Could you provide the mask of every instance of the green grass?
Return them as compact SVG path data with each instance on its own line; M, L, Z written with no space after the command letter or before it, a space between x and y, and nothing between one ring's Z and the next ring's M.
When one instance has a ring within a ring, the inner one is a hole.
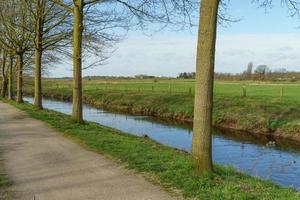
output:
M258 133L273 133L277 135L286 137L293 136L299 137L300 129L300 84L294 83L286 83L282 84L276 83L248 82L223 82L217 81L215 84L214 109L214 113L213 117L215 126ZM191 122L193 117L194 95L194 80L172 79L148 79L144 80L132 79L115 79L103 80L84 80L83 94L85 98L85 102L97 107L101 107L135 113L150 115L163 118L175 119L183 121ZM44 94L49 97L71 99L71 80L64 80L48 79L44 81ZM25 90L28 95L33 92L32 82L27 82ZM242 88L245 83L247 86L247 98L242 97ZM280 99L280 93L282 86L284 89L284 96Z
M9 182L5 172L4 171L2 164L0 164L0 190L8 186L9 184ZM0 162L2 162L1 160Z
M11 184L9 181L9 180L6 173L5 172L3 164L3 159L2 161L0 157L0 200L7 200L9 199L9 195L7 190L8 188ZM1 152L0 155L1 157Z
M154 182L171 191L177 191L187 198L204 199L267 199L271 200L276 199L300 199L299 193L287 188L282 188L270 182L251 177L235 171L233 168L226 168L215 164L215 173L210 175L198 176L191 167L189 160L189 156L185 153L159 144L147 138L141 138L122 133L113 129L101 126L94 123L88 122L83 125L75 124L71 122L70 117L64 114L48 110L36 111L33 106L26 104L17 105L11 101L11 104L26 112L32 117L46 122L55 128L65 136L71 138L87 148L113 158L118 162L124 163L130 169L135 170L143 174Z

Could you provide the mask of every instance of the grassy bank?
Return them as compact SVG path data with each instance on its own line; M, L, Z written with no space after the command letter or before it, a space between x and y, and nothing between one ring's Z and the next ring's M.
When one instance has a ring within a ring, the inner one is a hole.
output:
M25 104L17 105L11 102L11 104L26 112L32 117L46 122L63 134L63 135L76 141L88 149L98 152L126 165L129 169L133 169L143 174L154 182L171 191L182 194L185 198L206 199L300 199L300 195L291 189L282 188L268 181L263 181L237 172L233 169L215 165L215 173L211 175L199 176L195 174L189 162L189 156L185 153L159 144L147 138L141 138L122 133L113 129L101 126L94 123L87 122L86 124L80 125L72 123L69 116L49 110L45 110L37 112L31 105Z
M213 120L215 126L220 128L231 129L260 134L268 134L300 141L300 85L294 83L276 84L278 83L244 82L215 82L215 88L214 111ZM160 79L148 79L144 80L132 79L113 79L109 80L84 80L84 99L85 103L98 107L127 112L134 114L140 114L149 115L166 119L174 119L191 123L193 118L194 84L194 80ZM63 80L49 79L44 81L44 95L51 98L69 100L71 99L71 80ZM32 94L33 91L32 82L27 82L25 89L26 94ZM246 84L247 97L243 97L243 85ZM281 90L283 87L283 96L280 97Z
M12 198L9 197L8 188L10 185L9 179L8 178L5 172L3 164L3 160L1 158L1 151L0 154L0 200L8 200Z

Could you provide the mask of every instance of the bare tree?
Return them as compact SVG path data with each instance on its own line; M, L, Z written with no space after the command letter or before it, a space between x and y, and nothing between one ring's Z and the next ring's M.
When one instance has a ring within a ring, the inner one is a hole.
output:
M97 28L101 23L105 23L107 27L103 27L106 31L109 27L110 30L117 27L122 27L126 28L137 25L142 28L146 26L147 23L162 23L166 24L171 23L182 23L187 21L191 22L190 13L191 10L195 9L199 2L191 0L158 0L156 1L140 0L133 1L129 0L76 0L71 1L65 0L51 0L72 13L74 18L73 25L73 100L72 119L79 123L83 122L82 111L82 56L83 34L88 25L93 28L93 31L89 32L88 37L93 39L93 41L101 41L105 40L108 41L114 38L114 31L106 32L106 33ZM95 11L89 13L95 17L87 22L85 17L86 13L92 9ZM110 14L113 13L113 17L109 19L105 19L105 15Z
M13 73L14 59L13 55L10 55L9 57L10 61L8 69L8 100L13 100Z
M252 73L253 69L253 62L249 62L247 66L247 69L246 74L247 78L251 78Z
M69 13L59 6L53 2L46 0L31 0L26 2L31 12L31 16L32 16L35 27L33 41L34 45L35 57L35 85L34 100L34 104L37 109L42 109L42 62L43 54L50 50L52 51L62 46L64 46L67 39L70 34L70 29L67 24L68 20Z
M4 98L6 96L7 92L8 81L7 72L7 52L3 49L2 48L1 55L2 53L1 64L1 69L2 81L1 96Z
M1 8L0 13L0 42L3 47L12 54L16 55L18 60L17 81L17 100L16 98L17 103L23 103L23 79L24 61L24 57L30 49L31 45L31 41L33 30L29 29L33 26L30 16L29 10L26 3L26 0L12 0L8 2L2 0L0 3Z

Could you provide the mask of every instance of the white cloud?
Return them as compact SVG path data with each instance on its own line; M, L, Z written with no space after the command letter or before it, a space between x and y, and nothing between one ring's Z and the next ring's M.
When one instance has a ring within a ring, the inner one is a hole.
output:
M255 65L264 64L268 65L271 68L279 68L283 67L289 70L300 70L300 37L296 35L289 34L285 34L251 35L244 34L240 35L228 35L220 36L218 40L217 48L216 63L216 71L235 72L239 72L245 69L248 62L253 61Z
M156 36L150 37L144 36L130 37L119 44L117 50L108 61L106 65L89 69L84 71L84 75L124 75L147 74L166 76L175 76L179 73L185 71L194 71L195 67L196 41L196 37L191 35L180 36L174 34L169 36ZM289 34L270 34L266 35L260 34L240 34L238 35L219 35L217 40L216 63L216 71L223 72L240 72L244 70L249 61L253 61L255 65L265 64L272 68L284 67L290 70L300 70L300 36ZM62 68L56 68L54 74L59 74L59 76L72 76L71 66Z

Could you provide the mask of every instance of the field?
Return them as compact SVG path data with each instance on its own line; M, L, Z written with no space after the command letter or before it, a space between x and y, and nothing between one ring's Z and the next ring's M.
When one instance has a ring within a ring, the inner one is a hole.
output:
M222 128L240 130L254 133L269 134L300 140L300 84L296 83L277 83L255 82L229 82L215 81L214 116L214 126ZM135 114L144 114L166 119L172 119L190 123L192 122L193 112L194 90L194 80L186 79L99 79L91 80L85 79L83 83L84 99L85 103L98 107L102 107L113 110L129 112ZM71 80L53 79L44 79L44 95L51 98L70 100L72 95L71 86ZM33 94L32 81L26 81L25 94Z
M195 85L194 79L108 79L90 80L84 79L83 84L85 91L95 90L114 91L146 92L147 93L163 93L187 95L194 95ZM219 81L215 81L215 89L214 91L216 96L233 97L243 97L243 87L246 87L247 95L249 97L258 99L273 98L281 97L281 88L283 88L285 100L297 100L300 96L300 83L280 83L264 82L242 81L231 82ZM46 89L70 89L72 84L72 80L58 79L45 79L44 86Z

